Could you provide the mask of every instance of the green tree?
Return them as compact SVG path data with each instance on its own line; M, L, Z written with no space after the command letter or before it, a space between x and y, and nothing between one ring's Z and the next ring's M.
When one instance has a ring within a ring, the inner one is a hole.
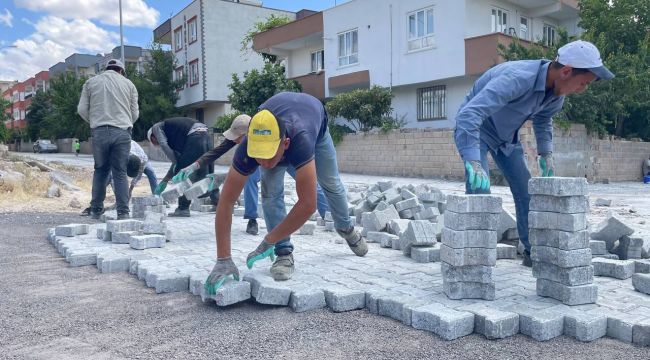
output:
M52 109L50 97L50 93L38 90L32 99L32 101L27 110L26 118L27 124L26 134L31 140L35 140L41 137L41 132L44 128L47 116L50 114Z
M257 112L257 108L268 99L277 93L285 91L296 92L302 92L302 87L296 80L287 79L285 75L285 69L279 64L270 62L266 62L262 71L255 69L244 72L243 77L241 81L237 74L232 74L232 82L228 85L232 92L227 96L234 110L253 116Z
M75 137L83 141L87 139L90 135L90 129L87 123L78 115L77 110L82 88L86 78L84 77L78 78L71 74L64 74L50 79L50 92L49 96L51 103L51 110L42 123L44 125L39 132L40 136L51 138L62 138Z
M10 134L9 129L6 128L4 121L0 121L0 143L7 143L9 140L9 136Z
M6 113L6 110L10 108L11 104L12 103L4 98L0 97L0 121L4 123L4 121L9 120L11 116L9 113Z
M391 121L391 123L398 123L388 116L392 113L391 102L393 96L389 90L375 85L369 89L358 89L348 92L342 93L337 95L325 105L331 118L338 117L342 117L348 120L357 131L367 131L373 128L379 128L383 126L385 121Z
M251 52L252 48L252 41L254 36L258 33L280 26L284 25L292 21L289 17L283 15L279 16L272 14L264 21L258 22L253 24L252 28L247 32L241 42L241 52L246 55ZM277 62L277 56L265 53L259 53L266 61L273 62Z
M224 132L228 129L229 129L233 122L235 118L241 114L241 113L236 111L230 113L219 116L216 120L214 126L215 131L223 133Z

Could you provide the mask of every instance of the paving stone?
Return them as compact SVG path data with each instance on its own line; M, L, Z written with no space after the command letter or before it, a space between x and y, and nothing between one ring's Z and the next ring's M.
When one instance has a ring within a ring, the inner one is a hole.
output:
M372 211L372 208L365 202L367 201L363 201L361 202L355 206L354 211L354 215L357 220L357 224L362 225L362 215L363 213ZM321 225L317 219L317 225L319 225L323 226L325 224Z
M440 213L437 207L429 207L422 210L422 211L415 214L414 217L415 220L433 220L435 221L440 214Z
M175 203L178 198L182 196L184 192L192 186L191 180L187 179L177 184L172 184L168 186L166 190L162 192L161 196L163 200L169 203Z
M410 255L413 260L419 263L423 263L436 262L440 261L440 245L437 243L432 246L422 247L412 247Z
M385 290L370 290L366 292L366 297L365 306L368 311L373 314L379 314L379 309L378 305L379 299L385 298L388 296Z
M650 273L650 260L646 259L642 259L644 260L635 260L635 273Z
M594 314L577 311L569 314L565 315L564 326L564 334L584 342L590 342L600 338L607 334L607 328L608 320L607 316L600 314Z
M414 220L410 221L406 229L400 237L400 239L405 239L410 245L415 246L424 246L436 244L437 242L434 225L430 222L425 220Z
M74 252L70 252L66 254L66 261L73 267L78 267L82 266L95 265L97 261L97 254L92 252L83 251Z
M444 218L444 226L453 230L497 230L499 223L500 213L457 213L447 209Z
M161 248L165 246L166 240L164 235L148 234L150 235L142 235L130 236L130 240L129 244L132 249L141 250L152 248Z
M603 206L607 207L611 206L612 202L612 200L611 199L597 198L594 204L596 206Z
M563 213L567 214L576 213L589 213L589 202L587 196L560 196L538 195L531 195L530 204L530 211L549 212Z
M609 311L607 317L608 317L607 326L607 336L628 343L632 343L633 339L633 328L634 324L638 321L638 316L614 311Z
M469 311L475 315L474 332L482 335L489 339L500 339L516 335L519 331L519 315L512 312L503 311L486 307L480 307Z
M509 241L519 240L520 236L519 238L518 230L515 228L511 229L508 229L505 234L505 236L504 234L505 240L511 240ZM530 229L528 230L533 230L531 229Z
M532 273L535 278L540 278L549 280L570 286L580 285L584 285L593 283L594 269L591 265L587 266L563 268L553 264L534 261L533 260Z
M138 220L127 219L125 220L110 220L106 222L106 230L112 233L126 232L133 231L137 231L141 230L143 222Z
M211 296L212 299L214 299L217 306L227 306L244 301L250 299L251 295L251 284L245 281L226 280L218 290L217 288L216 294Z
M517 255L517 248L514 246L500 243L496 245L497 255L497 259L516 259Z
M400 193L403 199L406 200L413 198L416 198L416 195L408 189L404 188L403 190L402 188Z
M298 235L313 235L316 228L316 224L312 223L304 223L306 224L302 225L298 232Z
M150 206L161 205L163 204L163 200L161 197L155 196L135 196L131 198L131 203L134 205Z
M545 246L531 246L531 259L534 261L553 264L563 268L567 268L585 266L591 265L592 260L591 249L563 250L556 248Z
M463 299L474 299L495 300L495 283L463 282L448 282L443 280L443 291L447 296L448 298L456 300Z
M462 312L451 309L439 304L432 304L413 309L412 314L412 326L417 329L431 331L445 340L453 340L463 336L470 335L474 330L474 314L470 312Z
M379 181L378 180L377 185L382 192L386 191L394 187L394 185L393 181Z
M335 227L334 222L330 221L326 221L325 224L325 231L332 232L336 231L335 230Z
M251 283L251 294L259 304L288 306L291 294L291 289L284 285L280 285L269 278L261 280L251 274L249 274L244 277L244 281L247 281Z
M637 259L642 259L643 239L638 237L631 237L627 235L623 235L615 245L610 251L612 253L618 255L620 260Z
M367 242L370 243L380 243L384 236L383 237L384 232L374 231L368 231L365 237Z
M594 275L599 276L610 277L620 279L626 279L630 278L634 274L635 268L635 262L632 260L613 260L601 258L595 258L591 261L594 268Z
M650 295L650 274L644 274L640 273L638 274L634 274L632 277L632 283L635 290L642 293L649 295Z
M529 194L534 195L549 195L558 197L565 196L588 195L588 184L585 178L553 177L534 177L529 180L528 187Z
M463 195L449 194L447 197L447 203L446 210L458 213L491 213L498 214L502 213L502 201L501 197L490 195Z
M535 310L528 308L523 311L518 311L520 321L519 326L520 332L525 335L529 336L538 341L547 341L563 334L564 328L564 316L560 311L555 311L551 308L542 310Z
M632 341L635 345L644 346L650 346L650 319L646 319L639 322L633 326L633 341Z
M184 275L176 273L167 272L163 272L158 274L154 276L155 280L154 287L157 294L163 293L167 293L184 291L188 291L189 287L189 276Z
M388 222L387 229L388 232L395 235L400 236L402 232L404 232L407 228L411 220L405 219L393 219Z
M618 255L614 254L611 254L607 253L609 254L599 255L593 255L593 258L602 258L614 260L619 260Z
M496 248L497 244L497 231L489 230L464 230L458 231L443 227L441 230L441 238L442 244L452 248Z
M509 229L516 229L517 224L516 223L516 217L512 213L505 209L502 209L499 220L499 225L497 231L497 240L503 240L504 236Z
M125 272L129 271L130 262L128 257L113 255L97 255L97 260L96 264L101 273Z
M318 289L302 289L298 290L293 290L289 302L289 306L296 312L303 312L322 308L326 307L325 295L323 291Z
M608 253L606 248L606 244L604 241L594 240L590 240L589 243L589 248L591 249L592 255L605 255Z
M74 236L88 234L89 228L89 224L70 224L66 225L55 226L55 236L59 236L74 237Z
M453 266L468 266L473 265L496 266L496 248L491 249L485 248L467 248L457 249L451 248L442 244L440 252L440 259L441 261Z
M130 244L130 240L132 236L136 236L140 234L140 232L138 231L127 231L123 232L117 232L111 233L111 242L114 244Z
M97 237L99 240L106 241L111 241L111 233L105 230L107 229L103 228L97 228L96 231Z
M399 238L397 235L389 234L385 234L381 239L380 246L384 248L392 248L394 243L399 243Z
M396 210L399 212L409 209L417 207L419 203L418 198L414 197L398 202L394 205Z
M560 301L567 305L578 305L596 303L598 292L598 287L594 284L590 284L574 286L568 286L560 283L545 279L538 278L536 284L537 295L545 297L550 297Z
M160 222L156 223L150 222L145 222L142 228L142 232L145 234L165 234L167 229L166 224Z
M196 199L200 196L205 194L207 192L212 180L207 178L205 178L192 184L188 189L184 191L183 195L188 199L192 201Z
M444 282L463 282L486 283L494 283L493 272L494 267L490 266L459 266L461 267L451 266L447 263L441 262L441 271Z
M601 222L591 230L591 238L595 240L601 240L606 242L608 250L613 248L617 240L626 235L632 235L635 230L626 224L615 214L610 214L607 219Z
M332 288L324 290L326 304L333 312L341 312L359 309L364 309L366 300L365 297L366 296L364 291L358 291L342 288Z
M565 214L549 212L544 212L530 211L528 216L529 228L534 229L551 229L571 232L585 230L587 227L587 222L585 214L581 213L571 214Z

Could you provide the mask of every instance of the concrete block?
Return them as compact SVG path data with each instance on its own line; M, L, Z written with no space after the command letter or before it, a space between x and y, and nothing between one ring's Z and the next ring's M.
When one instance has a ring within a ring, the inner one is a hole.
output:
M642 246L642 258L645 259L646 259L650 258L650 238L646 237Z
M365 237L366 237L366 241L369 243L380 243L383 238L385 237L382 235L386 233L375 231L368 231Z
M216 207L212 205L200 205L198 209L199 212L203 212L206 213L210 212L214 212L216 211Z
M175 203L179 197L183 196L183 188L173 185L172 185L162 192L160 196L168 203Z
M354 211L354 215L357 220L358 225L363 225L362 220L362 215L363 213L372 211L372 208L365 202L367 201L363 201L361 202L355 206ZM319 221L317 224L322 226Z
M335 227L334 222L330 221L326 221L325 224L325 231L332 232L336 231L335 230Z
M430 331L436 334L445 340L453 340L463 336L470 335L474 330L474 314L470 312L462 312L447 308L440 304L432 304L413 309L412 314L412 326L417 329Z
M622 313L623 312L608 311L607 315L608 319L606 336L628 343L632 343L633 339L633 330L634 324L639 320L637 315Z
M426 208L425 206L425 209L415 214L414 217L415 220L436 220L440 213L437 207L430 207Z
M446 210L458 213L490 213L499 214L503 211L502 206L502 201L501 197L490 195L461 195L451 194L447 196L447 203Z
M633 344L640 346L644 346L646 347L650 346L650 319L644 319L639 322L633 326Z
M538 341L547 341L563 334L564 330L564 315L559 311L554 311L552 307L541 311L529 309L523 312L519 312L519 329L522 334L529 336Z
M398 213L401 219L406 219L413 220L417 212L414 210L417 210L417 206L416 208L409 209L401 211Z
M112 233L124 232L135 231L140 231L142 227L143 222L138 220L127 219L125 220L110 220L106 222L106 230Z
M409 209L417 207L419 203L418 198L414 197L395 203L395 207L398 212Z
M445 245L441 245L440 258L441 261L453 266L469 266L473 265L494 266L496 265L496 248L491 249L483 248L471 248L457 249L451 248Z
M436 244L430 247L412 247L410 255L413 260L419 263L436 262L440 260L440 245Z
M159 205L145 206L145 210L144 212L146 218L147 213L158 213L163 214L164 217L166 217L166 206L161 204L162 205Z
M437 242L436 234L434 225L430 222L425 220L414 220L410 221L406 229L400 237L400 239L404 238L413 246L424 246L436 244Z
M446 202L446 196L439 190L437 189L433 189L436 191L424 192L416 192L416 194L419 200L424 203L425 202L432 204L434 204L437 208L437 204Z
M361 309L365 308L366 296L364 291L359 291L342 288L333 288L324 290L326 304L332 311L337 312L351 311L352 310Z
M387 297L388 296L384 290L370 290L366 292L366 301L365 306L368 311L372 314L379 315L379 309L378 304L379 300Z
M620 279L626 279L631 278L635 271L635 262L632 260L613 260L601 258L595 258L591 261L594 268L594 275L599 276L610 277Z
M595 303L597 299L598 287L594 284L590 284L574 286L569 286L556 282L544 279L538 278L536 285L537 295L545 297L550 297L560 301L567 305L578 305Z
M516 229L517 225L516 223L516 219L515 215L504 209L503 208L501 214L500 212L499 225L497 231L497 238L499 241L503 239L506 232L510 229Z
M383 248L391 248L393 247L393 243L399 243L399 237L396 235L382 233L384 234L381 239L380 242L380 246Z
M542 212L530 211L528 216L529 224L529 228L534 229L551 229L571 232L585 230L587 227L587 221L584 213L569 214L565 214L549 212Z
M590 342L600 338L607 334L607 329L608 319L606 315L587 313L579 311L565 315L564 328L564 334L584 342Z
M388 222L387 229L388 232L395 235L400 236L402 232L404 232L407 228L411 220L403 219L393 219Z
M565 196L588 195L588 184L585 178L552 177L534 177L529 180L528 187L529 194L534 195L547 195L560 197Z
M114 209L113 211L107 211L103 214L100 217L100 221L105 222L109 221L110 220L116 220L117 218L117 213Z
M143 223L142 232L145 234L160 234L164 235L166 233L167 229L166 224L160 222L156 223L152 222L145 222Z
M288 306L291 294L291 289L283 285L277 283L269 279L263 279L261 280L251 274L244 276L244 281L250 282L251 286L251 294L259 304Z
M251 296L251 284L245 281L240 281L228 280L223 283L221 287L217 290L215 295L211 296L213 300L214 299L217 306L227 306L244 301L248 300Z
M167 293L184 291L188 291L189 287L189 276L177 273L167 272L156 274L155 279L154 287L157 294L163 293Z
M481 334L488 339L500 339L516 335L519 331L519 315L512 312L503 311L486 307L481 307L469 311L475 315L474 332Z
M314 223L305 223L298 231L298 235L313 235L316 227L316 224Z
M605 255L608 253L606 248L606 244L604 241L594 240L590 240L589 243L589 248L591 249L592 255Z
M129 271L130 263L129 258L127 257L116 255L105 255L99 254L97 256L97 260L96 264L101 273L105 273L124 272Z
M130 236L129 244L132 249L141 250L152 248L161 248L165 246L166 240L164 235L150 234L151 235Z
M499 223L500 213L458 213L451 211L448 207L444 217L444 226L453 230L497 230Z
M610 214L607 219L603 221L591 230L591 238L595 240L601 240L606 242L608 251L614 247L616 241L626 235L632 235L635 230L626 224L616 215Z
M452 266L443 262L441 264L441 270L443 281L448 282L490 283L494 283L493 272L493 266L462 266L458 267Z
M138 231L126 231L124 232L117 232L111 233L111 242L115 244L130 244L131 235L132 236L136 236L140 234Z
M104 241L111 241L111 233L107 231L106 230L105 228L101 227L96 229L96 234L98 239Z
M606 253L608 254L600 255L592 255L594 259L595 258L601 258L615 260L619 260L618 255L614 254Z
M326 221L334 222L332 221L334 221L332 215L330 211L328 211L325 213L324 220Z
M456 300L463 299L472 299L495 300L495 284L493 283L456 282L448 282L443 280L443 291L447 296L448 298Z
M489 230L464 230L458 231L443 227L441 230L441 238L442 244L452 248L496 248L497 244L497 231Z
M378 188L379 186L380 191L384 192L394 187L394 183L391 181L378 181L377 184Z
M407 200L412 198L416 198L416 195L408 189L404 188L402 189L401 190L401 195L404 200Z
M72 267L78 267L82 266L95 265L97 261L97 254L93 252L85 251L81 250L79 251L69 251L66 255L66 260L70 265Z
M163 204L163 200L161 197L155 196L135 196L131 198L131 204L133 205L146 206L152 206L161 205Z
M587 196L560 196L562 197L545 195L531 195L530 204L530 211L565 213L589 213L589 202Z
M531 259L534 261L553 264L563 268L567 268L585 266L591 265L592 257L590 249L563 250L556 248L545 246L531 246Z
M649 274L637 273L639 274L634 274L632 277L632 283L635 290L637 291L645 294L650 295L650 274Z
M586 266L563 268L553 264L534 261L533 260L532 273L534 277L554 281L569 286L584 285L593 283L594 269L592 265Z
M611 199L597 198L594 204L596 206L602 206L607 207L611 206L612 202L612 200Z
M393 205L403 200L402 196L398 190L394 188L390 188L382 193L382 194L385 199L386 203Z
M384 201L380 201L376 206L374 210L378 210L382 211L386 209L391 205Z
M631 237L627 235L623 235L615 245L610 251L612 253L618 255L620 260L637 259L642 259L643 239L639 237Z
M366 201L365 201L371 209L374 209L379 202L383 200L383 196L378 192L374 192L376 193L371 193L366 197Z
M326 307L326 303L325 296L323 291L318 289L301 289L299 290L294 290L291 295L289 302L289 306L296 312L303 312L322 308Z
M644 260L635 260L635 273L650 273L650 260L646 259L642 259Z
M166 218L166 214L157 212L147 211L146 212L144 218L144 223L162 223Z
M517 228L513 228L507 230L504 235L504 239L507 240L511 241L518 240L520 239L519 235L518 230ZM528 229L531 230L533 229Z
M187 189L183 193L186 198L190 200L196 200L199 196L203 195L207 192L212 180L207 178L205 178L195 183L194 183Z
M517 255L517 248L514 246L500 243L496 245L497 255L497 259L516 259Z
M89 228L89 224L70 224L66 225L55 226L55 236L61 236L72 237L74 236L88 234Z
M394 296L381 296L377 298L377 314L383 316L389 317L406 324L409 320L405 318L404 303L405 303L404 298L392 295Z

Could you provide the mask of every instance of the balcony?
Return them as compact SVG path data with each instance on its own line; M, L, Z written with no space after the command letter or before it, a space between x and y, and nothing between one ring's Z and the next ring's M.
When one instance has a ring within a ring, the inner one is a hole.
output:
M292 78L292 80L295 80L301 84L303 92L311 95L321 100L325 100L325 75L324 71L320 71L322 72L309 74Z
M261 52L283 57L287 57L291 51L304 48L314 44L322 45L323 41L323 17L322 12L319 12L257 34L253 38L253 49L257 52Z
M154 40L162 44L171 45L171 18L164 22L155 29L153 30L153 34Z
M579 0L507 0L511 3L527 10L527 15L533 18L548 17L560 21L577 17L579 16Z
M493 34L484 35L465 39L465 59L466 75L480 75L491 67L505 61L502 56L499 55L497 45L502 44L507 47L516 39L508 35L501 33L491 33ZM519 40L523 46L528 47L532 45L531 41Z

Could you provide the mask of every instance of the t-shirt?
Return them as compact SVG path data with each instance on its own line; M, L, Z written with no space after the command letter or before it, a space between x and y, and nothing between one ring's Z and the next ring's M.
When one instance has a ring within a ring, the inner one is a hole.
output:
M325 135L328 124L327 114L323 105L319 100L312 96L304 93L282 92L272 97L260 106L258 110L268 110L275 116L278 122L283 122L285 129L285 134L290 140L289 148L285 152L283 157L279 164L284 166L291 165L297 170L314 158L316 143ZM257 161L247 155L248 142L246 137L236 151L233 160L233 167L240 173L247 176L253 173L258 167Z

